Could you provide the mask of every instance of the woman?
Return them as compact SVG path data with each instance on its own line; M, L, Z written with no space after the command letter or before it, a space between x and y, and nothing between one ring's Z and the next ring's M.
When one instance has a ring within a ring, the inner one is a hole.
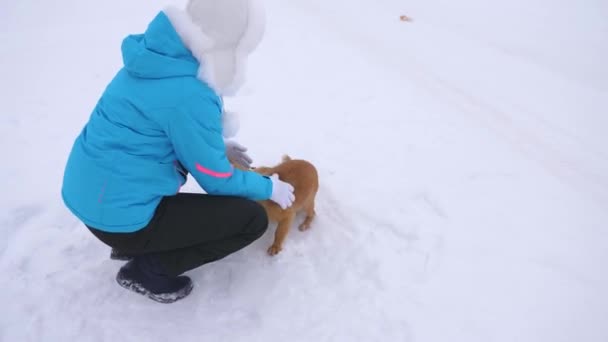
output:
M222 96L234 95L242 82L246 58L260 42L264 29L264 18L258 0L190 0L185 10L171 8L158 13L143 34L127 36L122 44L123 66L105 90L85 127L75 141L65 169L62 193L64 203L89 229L99 240L112 247L114 253L133 257L119 271L116 278L120 285L160 302L173 302L187 296L193 288L191 279L181 274L207 263L220 259L245 247L262 235L268 226L266 212L254 201L270 199L286 209L294 202L293 187L274 176L269 178L253 172L233 168L229 160L248 168L251 161L244 148L236 143L223 140L235 126L223 110ZM189 172L207 194L178 193Z

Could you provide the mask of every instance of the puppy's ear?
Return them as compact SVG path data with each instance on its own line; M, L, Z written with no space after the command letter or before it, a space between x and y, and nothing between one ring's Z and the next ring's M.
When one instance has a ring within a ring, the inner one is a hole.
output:
M286 162L292 160L292 159L289 155L285 154L284 156L283 154L282 161L282 162Z

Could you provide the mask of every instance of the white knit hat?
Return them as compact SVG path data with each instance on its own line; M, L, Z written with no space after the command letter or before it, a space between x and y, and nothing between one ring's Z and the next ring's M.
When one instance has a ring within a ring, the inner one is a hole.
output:
M220 96L233 95L240 87L244 81L246 62L247 57L259 44L263 36L265 27L265 17L262 5L262 0L189 0L185 12L170 7L164 11L185 44L201 64L199 71L199 78L211 86Z

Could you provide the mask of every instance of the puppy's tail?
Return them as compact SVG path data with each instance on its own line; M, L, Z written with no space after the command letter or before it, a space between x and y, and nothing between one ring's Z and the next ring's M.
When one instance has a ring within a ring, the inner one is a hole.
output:
M283 154L282 161L282 162L286 162L292 160L292 159L289 155L285 154L284 156Z

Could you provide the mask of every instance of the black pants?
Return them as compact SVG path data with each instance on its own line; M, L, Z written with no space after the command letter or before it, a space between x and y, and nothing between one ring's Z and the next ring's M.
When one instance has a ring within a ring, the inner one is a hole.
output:
M262 236L268 226L268 217L262 206L253 201L241 198L188 193L180 193L175 196L165 197L159 205L152 220L144 229L131 233L111 233L88 227L95 236L103 242L122 253L135 255L153 254L167 275L176 276L207 263L218 260L243 248Z

